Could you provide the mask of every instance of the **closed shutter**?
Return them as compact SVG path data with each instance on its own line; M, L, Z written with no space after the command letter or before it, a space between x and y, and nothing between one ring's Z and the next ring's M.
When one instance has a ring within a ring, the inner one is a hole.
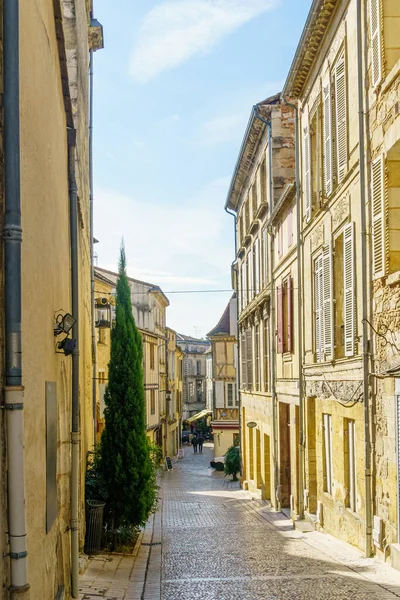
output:
M380 24L381 26L380 11L380 0L370 0L370 28L372 52L372 84L375 88L379 83L382 76L382 66L381 45Z
M277 353L283 353L284 351L283 325L283 286L278 286L277 291Z
M332 193L333 187L332 149L331 114L331 88L329 80L323 88L323 148L324 158L323 162L324 172L324 193L327 198Z
M255 242L254 262L255 262L254 268L255 272L255 290L256 296L260 291L260 267L259 260L260 256L259 249L259 239L257 238Z
M323 308L323 278L322 255L315 260L315 272L314 276L315 280L315 287L314 291L315 295L314 301L315 307L315 350L317 363L323 360Z
M241 295L242 305L241 303L242 310L244 309L247 303L246 300L246 296L247 292L246 287L246 262L244 261L242 262L241 271L241 283L242 287L241 291Z
M325 244L323 248L322 258L323 260L323 305L324 327L324 346L325 360L333 360L333 308L332 285L332 261L331 244Z
M240 335L241 345L240 350L241 358L240 356L241 362L241 385L242 389L247 390L247 366L246 343L246 335L243 331Z
M248 287L249 289L248 298L250 302L253 299L254 295L254 291L253 270L253 253L251 249L248 255Z
M343 50L336 64L334 73L335 87L335 99L336 133L336 148L337 170L338 184L342 181L345 175L347 168L347 121L346 98L346 80L345 55Z
M345 356L354 356L355 325L355 271L354 248L354 224L353 222L345 227L344 232L344 328Z
M224 388L224 382L222 381L216 381L215 384L215 408L223 408L225 407Z
M292 307L292 302L293 290L292 279L290 276L287 281L287 292L286 296L287 308L287 344L285 350L287 352L293 352L293 327L292 318L293 314Z
M247 389L252 391L253 385L253 342L252 329L251 327L246 330L246 352L247 374Z
M100 407L100 419L103 419L104 415L105 405L104 395L105 397L106 384L100 382L99 387Z
M332 416L328 414L323 414L324 439L325 469L325 483L324 487L326 492L332 494L333 473L332 454Z
M311 201L311 162L310 139L309 129L307 126L304 130L304 159L305 193L305 214L306 222L309 222L311 218L311 210L312 206Z
M372 225L373 251L373 271L374 277L380 277L384 275L385 269L385 238L384 217L385 213L384 208L384 167L383 154L373 161L372 166L372 210L373 214Z

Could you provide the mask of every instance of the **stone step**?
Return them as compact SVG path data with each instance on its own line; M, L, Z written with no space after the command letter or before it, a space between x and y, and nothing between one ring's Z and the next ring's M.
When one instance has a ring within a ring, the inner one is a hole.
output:
M301 520L295 520L294 523L294 529L295 529L303 533L311 532L315 530L313 526L309 521Z

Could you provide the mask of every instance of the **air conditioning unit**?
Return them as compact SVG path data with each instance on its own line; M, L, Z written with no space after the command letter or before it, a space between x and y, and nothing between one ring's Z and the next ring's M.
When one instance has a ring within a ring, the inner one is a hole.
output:
M321 525L319 526L323 526L323 503L320 501L318 501L317 504L317 522Z
M383 521L380 517L374 516L373 519L373 530L372 535L374 543L376 547L381 548L383 539Z

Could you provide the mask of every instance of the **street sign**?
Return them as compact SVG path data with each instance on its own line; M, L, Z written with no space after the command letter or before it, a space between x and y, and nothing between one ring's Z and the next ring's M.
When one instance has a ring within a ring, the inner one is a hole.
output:
M257 427L257 423L253 421L251 421L247 423L247 427L252 428L253 428Z

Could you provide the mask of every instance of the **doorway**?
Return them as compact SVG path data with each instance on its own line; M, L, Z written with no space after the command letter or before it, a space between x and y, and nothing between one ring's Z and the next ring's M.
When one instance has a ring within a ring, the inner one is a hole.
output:
M290 508L291 481L290 439L290 405L285 403L279 402L279 474L280 496L280 503L282 508Z

